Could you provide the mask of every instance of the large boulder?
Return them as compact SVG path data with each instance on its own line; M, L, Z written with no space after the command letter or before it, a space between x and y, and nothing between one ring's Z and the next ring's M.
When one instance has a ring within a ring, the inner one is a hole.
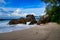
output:
M45 15L41 17L37 23L39 25L40 24L44 24L50 22L50 16L49 15Z
M26 17L26 21L29 22L30 21L35 20L35 19L34 15L27 15Z
M14 19L12 19L9 23L10 25L14 24L18 24L19 23L18 20Z
M41 24L45 23L44 22L44 16L40 17L40 18L37 22L38 25Z
M36 24L38 22L36 21L31 21L29 25Z
M33 24L37 23L35 18L34 15L27 15L26 18L26 22L32 22L29 24Z
M21 24L26 24L26 19L22 17L17 21Z
M44 22L46 23L50 22L50 14L49 16L48 14L44 16Z

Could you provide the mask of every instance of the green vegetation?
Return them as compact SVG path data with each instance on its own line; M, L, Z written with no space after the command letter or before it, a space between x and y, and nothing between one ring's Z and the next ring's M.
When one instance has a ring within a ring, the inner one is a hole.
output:
M46 4L46 11L45 9L47 15L48 14L49 14L51 18L51 22L56 22L60 24L60 0L41 0L44 1Z

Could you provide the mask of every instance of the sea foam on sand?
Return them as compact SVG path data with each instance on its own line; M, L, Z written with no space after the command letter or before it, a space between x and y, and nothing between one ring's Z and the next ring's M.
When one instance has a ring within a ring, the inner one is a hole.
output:
M38 26L36 24L32 25L27 25L31 22L27 22L27 24L20 24L12 25L8 25L8 22L4 22L0 24L0 33L13 32L11 31L23 30L29 28Z

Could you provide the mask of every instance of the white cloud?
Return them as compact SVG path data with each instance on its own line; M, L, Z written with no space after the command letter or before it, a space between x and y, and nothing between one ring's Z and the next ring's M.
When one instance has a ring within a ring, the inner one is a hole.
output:
M9 15L14 16L18 16L22 17L27 15L30 14L37 16L36 15L36 14L32 12L30 13L31 12L27 13L29 12L25 12L21 9L18 9L11 14ZM29 11L28 9L27 11Z
M2 9L7 12L10 11L14 11L18 8L8 8L0 7L0 11Z
M0 0L0 7L4 7L6 5L6 1L4 0Z
M20 16L20 14L19 14L21 11L21 9L18 9L11 14L13 16Z
M29 13L36 15L34 16L39 16L46 13L44 12L45 10L45 8L27 8L29 9L25 9L24 8L23 13L26 13L31 14Z
M2 15L1 13L0 16Z
M5 0L0 0L0 3L6 4Z
M24 16L25 16L30 14L36 16L36 14L32 12L33 13L24 13L23 17Z
M32 14L36 16L44 15L45 13L44 12L45 8L30 8L26 9L16 8L0 8L4 10L0 11L0 17L1 19L3 15L3 18L17 18L25 16L29 14ZM12 12L11 13L11 11L12 11Z

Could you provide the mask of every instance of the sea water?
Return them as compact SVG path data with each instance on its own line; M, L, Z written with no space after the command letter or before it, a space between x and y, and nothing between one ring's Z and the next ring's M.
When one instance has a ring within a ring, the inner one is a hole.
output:
M10 25L8 24L10 20L0 20L0 33L13 32L11 31L23 30L29 28L38 26L36 25L38 24L31 25L27 25L31 22L27 22L27 24L22 24Z

